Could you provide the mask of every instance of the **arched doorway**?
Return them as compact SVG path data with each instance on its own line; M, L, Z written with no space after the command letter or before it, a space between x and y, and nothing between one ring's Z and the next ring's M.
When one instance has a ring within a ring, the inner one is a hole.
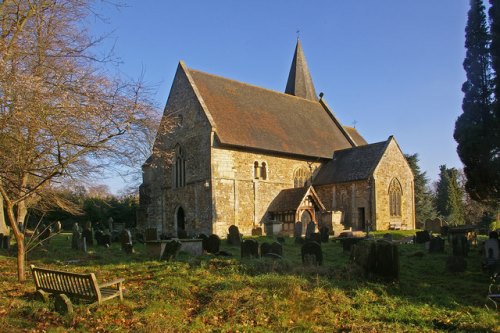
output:
M312 216L310 212L306 210L304 210L301 215L300 222L301 220L302 226L302 232L303 236L306 232L307 226L313 220Z
M180 205L177 209L175 217L176 219L176 224L177 234L179 238L185 238L185 214L183 209Z

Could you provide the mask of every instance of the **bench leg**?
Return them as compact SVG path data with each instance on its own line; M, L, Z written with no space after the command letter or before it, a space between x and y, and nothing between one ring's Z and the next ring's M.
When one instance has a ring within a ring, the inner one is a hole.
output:
M37 290L35 294L35 299L42 302L47 303L49 302L49 294L41 290Z
M73 307L70 299L64 294L57 294L55 297L55 310L59 313L64 315L65 314L73 314Z

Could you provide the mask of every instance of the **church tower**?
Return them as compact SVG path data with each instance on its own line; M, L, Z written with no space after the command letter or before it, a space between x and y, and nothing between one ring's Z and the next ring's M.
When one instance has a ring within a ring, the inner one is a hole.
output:
M315 90L308 67L302 48L300 41L301 40L297 40L297 44L292 62L290 71L285 91L285 93L306 99L314 101L318 100Z

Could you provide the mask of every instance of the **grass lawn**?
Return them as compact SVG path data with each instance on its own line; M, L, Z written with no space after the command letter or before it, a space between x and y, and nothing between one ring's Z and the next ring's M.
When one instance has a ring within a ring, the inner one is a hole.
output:
M489 278L488 274L481 271L481 257L476 248L469 254L467 271L459 274L448 273L445 268L446 254L428 254L421 244L399 245L401 276L398 283L386 283L362 280L357 269L349 264L349 254L343 252L339 242L323 243L324 263L322 267L302 267L299 248L291 238L286 240L283 260L259 259L240 259L239 247L229 247L222 240L222 250L232 253L232 257L201 256L195 258L181 252L175 261L170 262L148 259L143 245L135 244L135 254L127 255L121 252L119 243L107 248L91 247L88 254L73 251L69 234L60 234L47 245L29 253L28 264L75 272L95 272L100 283L118 277L125 277L124 303L114 299L98 307L74 303L75 312L72 316L55 313L53 302L45 304L33 299L35 289L31 275L24 284L17 283L16 258L0 250L0 332L7 332L236 332L435 332L452 330L470 332L500 332L499 312L485 307ZM272 238L260 237L258 242L272 241ZM394 238L401 238L406 234L395 232ZM413 255L419 252L424 256Z

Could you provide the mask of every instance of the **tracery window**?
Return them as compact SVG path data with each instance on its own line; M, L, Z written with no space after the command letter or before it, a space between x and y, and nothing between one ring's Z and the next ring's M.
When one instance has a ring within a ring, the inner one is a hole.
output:
M306 186L308 182L310 177L310 173L308 172L306 168L302 167L297 169L296 169L294 173L294 188L297 188Z
M185 185L185 156L183 151L180 145L176 145L175 150L175 163L173 167L173 174L174 180L173 182L174 188L178 188L186 186Z
M402 189L401 185L398 179L394 178L391 182L389 188L389 196L390 212L390 216L401 216L401 207Z

